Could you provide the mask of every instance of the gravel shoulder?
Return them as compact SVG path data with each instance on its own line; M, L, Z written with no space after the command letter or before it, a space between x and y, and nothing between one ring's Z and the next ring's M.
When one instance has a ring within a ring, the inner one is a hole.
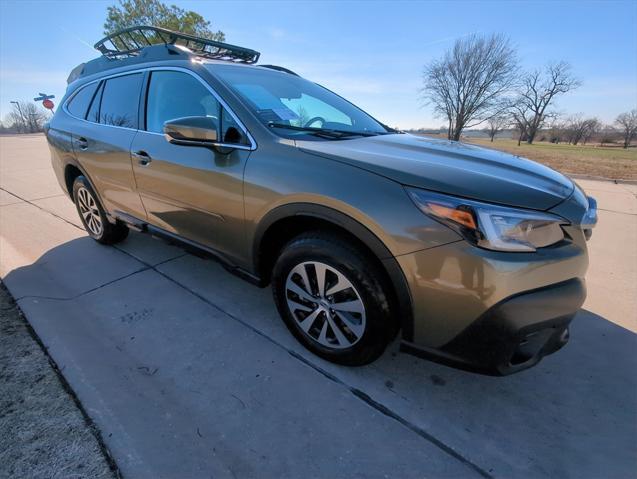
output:
M15 302L0 282L0 477L94 478L105 479L115 478L116 474L105 456L94 429L89 423L62 381L56 369L36 340Z

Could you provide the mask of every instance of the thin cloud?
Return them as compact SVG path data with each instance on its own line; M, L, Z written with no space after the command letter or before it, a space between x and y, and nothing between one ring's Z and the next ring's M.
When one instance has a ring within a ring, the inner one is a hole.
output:
M4 69L0 71L0 80L2 80L3 85L3 89L11 83L19 85L37 85L48 84L48 85L60 83L66 86L66 80L68 76L68 72L60 71L38 70L26 68L21 69Z
M422 47L426 47L459 39L480 33L480 31L476 31L468 33L458 36L447 37L436 40L420 45Z
M58 26L60 30L61 30L68 34L78 41L84 45L88 47L93 51L95 50L93 46L89 43L82 39L78 36L62 26Z
M286 31L280 28L272 28L268 30L268 34L273 38L275 39L279 39L283 38L287 36Z

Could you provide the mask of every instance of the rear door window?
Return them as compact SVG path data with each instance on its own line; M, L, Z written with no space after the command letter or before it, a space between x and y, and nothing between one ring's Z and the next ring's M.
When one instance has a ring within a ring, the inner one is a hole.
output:
M139 97L142 84L143 74L139 73L111 78L106 80L103 88L102 97L99 114L99 122L106 125L124 127L134 129L138 129L138 111Z
M89 105L93 98L99 84L99 82L95 82L84 87L76 94L73 97L67 105L68 112L73 116L78 118L85 119Z

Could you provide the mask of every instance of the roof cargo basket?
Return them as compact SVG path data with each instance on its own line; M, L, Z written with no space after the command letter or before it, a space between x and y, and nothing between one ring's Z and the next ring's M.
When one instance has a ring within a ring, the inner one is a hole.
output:
M204 38L152 26L134 26L112 33L99 41L93 46L106 57L112 59L118 59L137 56L143 48L155 45L176 45L184 47L193 54L205 58L252 64L258 61L260 53L256 51L249 49Z

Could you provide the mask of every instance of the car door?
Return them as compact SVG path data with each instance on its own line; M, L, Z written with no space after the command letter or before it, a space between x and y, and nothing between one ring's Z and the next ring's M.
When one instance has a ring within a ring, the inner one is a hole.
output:
M73 126L73 148L80 165L84 168L102 201L105 208L111 213L123 212L143 219L145 213L141 200L137 192L131 164L130 148L138 127L138 108L144 74L139 72L109 78L83 87L68 103L67 110L72 116L76 100L79 106L87 95L92 95L90 106L84 117ZM75 115L81 115L84 110L76 110Z
M247 132L206 83L191 71L174 69L157 69L150 72L146 87L144 124L132 142L133 169L138 189L150 224L231 257L240 256L244 238L243 172L252 144ZM189 116L208 116L213 118L219 127L218 138L230 146L222 148L178 145L168 142L163 133L163 125L167 120Z

